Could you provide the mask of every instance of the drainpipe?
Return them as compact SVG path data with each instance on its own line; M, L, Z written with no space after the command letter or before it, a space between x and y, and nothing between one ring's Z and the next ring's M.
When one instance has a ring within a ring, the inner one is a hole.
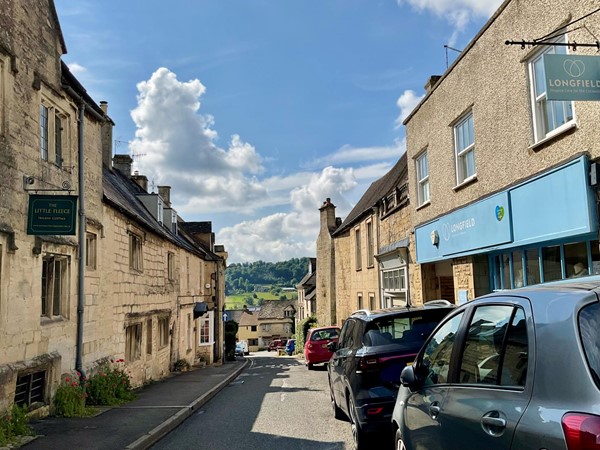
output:
M84 311L84 298L85 293L84 288L86 240L86 225L84 188L85 184L84 173L84 122L85 104L82 100L79 107L78 128L78 148L79 156L78 160L79 190L79 242L78 281L77 331L76 356L76 369L80 374L81 378L85 377L82 361L83 345Z

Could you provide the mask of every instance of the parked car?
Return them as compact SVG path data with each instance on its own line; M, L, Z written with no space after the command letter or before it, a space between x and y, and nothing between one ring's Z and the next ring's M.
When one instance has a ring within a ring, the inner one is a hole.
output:
M399 387L400 373L405 366L413 361L419 350L431 332L443 318L456 307L445 300L430 301L419 307L399 307L376 311L360 310L350 316L345 322L338 341L329 344L329 349L334 352L328 364L328 374L331 400L335 417L339 419L348 418L351 425L355 448L359 450L370 447L367 434L376 431L390 433L392 413Z
M277 351L281 348L285 348L285 346L287 342L287 338L284 338L280 339L275 339L270 342L267 348L267 352L272 350Z
M289 339L286 344L285 348L285 352L290 356L293 355L293 354L295 350L295 339Z
M241 342L237 342L235 348L235 355L238 356L244 356L245 354L245 347L243 343Z
M490 294L462 305L445 318L424 345L413 365L405 368L401 375L402 386L398 395L392 419L397 449L487 449L600 449L600 277L588 277Z
M236 343L236 353L237 355L238 345L241 349L241 354L244 355L249 355L249 348L248 343L246 340L242 340Z
M312 370L315 364L326 363L329 361L333 353L328 347L329 342L337 342L339 337L340 329L337 327L322 327L318 328L311 328L308 331L304 348L304 354L305 360L308 370Z

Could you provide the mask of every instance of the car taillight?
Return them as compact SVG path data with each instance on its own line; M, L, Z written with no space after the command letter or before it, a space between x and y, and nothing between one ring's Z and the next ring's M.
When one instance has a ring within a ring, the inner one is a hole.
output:
M383 407L373 407L375 408L370 408L366 410L367 415L372 416L370 415L375 415L379 414L383 411Z
M378 367L379 361L377 357L361 357L358 363L358 367L359 371L366 370L370 370L377 369Z
M568 450L600 450L600 416L580 413L566 413L562 419L562 425Z

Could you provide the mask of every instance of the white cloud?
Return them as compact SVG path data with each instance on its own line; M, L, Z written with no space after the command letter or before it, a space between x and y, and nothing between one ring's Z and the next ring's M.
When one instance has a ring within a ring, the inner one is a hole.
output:
M417 96L413 90L406 90L398 99L396 103L401 112L399 116L395 122L395 128L397 129L401 127L403 122L418 104L422 100L425 95Z
M428 10L438 16L444 18L453 26L454 32L449 42L449 45L454 45L459 33L463 32L466 26L475 19L480 18L488 18L495 12L503 0L397 0L399 5L408 4L420 11Z
M349 145L344 145L332 154L317 159L308 164L312 167L321 167L325 165L342 164L370 161L381 160L398 159L403 152L402 141L396 140L393 145L389 146L359 147L353 147Z
M138 83L138 105L130 114L137 127L136 137L129 145L132 154L139 154L134 167L156 184L170 184L173 188L173 202L180 202L183 211L193 211L197 213L239 210L251 211L256 201L264 198L267 192L253 176L263 171L262 159L251 144L243 141L238 134L232 136L227 149L220 148L215 143L217 132L213 129L214 121L212 116L198 114L201 106L200 98L206 91L206 87L197 79L184 82L179 81L174 73L165 68L158 68L148 80Z
M87 71L87 69L83 66L75 62L67 64L71 72L76 76L83 73Z

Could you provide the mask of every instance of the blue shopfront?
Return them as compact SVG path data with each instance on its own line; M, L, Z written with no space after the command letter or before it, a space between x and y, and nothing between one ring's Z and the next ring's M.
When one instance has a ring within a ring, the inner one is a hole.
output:
M415 231L417 263L422 265L453 261L458 258L472 257L474 278L487 278L486 287L480 287L476 295L499 289L509 289L577 276L600 273L600 254L598 242L598 223L595 188L590 185L590 162L586 156L580 156L559 167L547 171L530 179L417 227ZM469 287L463 281L454 279L454 283L458 292Z

